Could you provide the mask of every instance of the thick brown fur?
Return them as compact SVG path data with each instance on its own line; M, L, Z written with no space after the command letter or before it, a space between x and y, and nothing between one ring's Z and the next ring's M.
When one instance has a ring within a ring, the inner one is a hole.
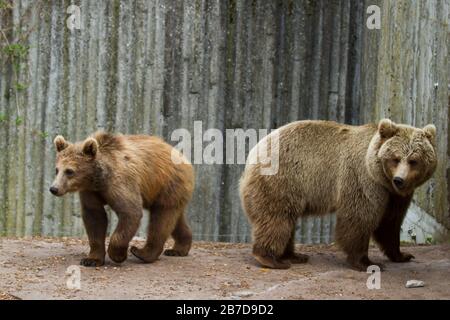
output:
M394 123L385 118L378 125L350 126L327 121L300 121L289 124L276 130L279 140L279 171L273 175L262 175L261 169L268 159L258 158L256 147L250 151L246 167L240 182L240 193L243 207L253 228L253 255L264 266L274 268L289 268L292 263L306 262L307 257L294 252L294 240L296 222L299 217L337 212L336 240L348 257L348 261L353 268L366 271L367 266L373 264L368 257L369 240L372 236L379 244L381 249L392 261L401 262L409 261L413 255L400 252L400 228L415 189L432 176L437 164L435 146L436 128L431 124L422 129ZM261 146L274 146L273 132L257 144ZM403 180L401 188L394 182L394 178Z
M97 266L105 264L105 240L108 221L104 206L108 204L118 217L118 224L110 239L108 250L109 257L118 264L127 258L128 247L140 224L144 208L150 211L147 241L143 248L132 247L130 252L145 262L153 262L159 257L168 238L172 236L175 241L174 248L164 251L167 256L186 256L190 250L192 239L192 234L185 217L185 209L192 195L194 187L194 175L192 165L176 150L159 138L145 135L115 135L103 132L97 132L82 142L71 144L59 135L54 141L57 151L56 167L57 171L55 180L52 186L52 191L56 196L61 196L68 192L79 192L82 209L82 216L89 240L90 250L88 257L82 260L81 264L87 266Z

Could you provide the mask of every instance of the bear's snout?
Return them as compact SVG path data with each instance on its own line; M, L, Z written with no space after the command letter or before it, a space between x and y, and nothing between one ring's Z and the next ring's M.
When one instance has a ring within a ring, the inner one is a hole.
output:
M57 187L51 186L49 190L53 195L58 195L59 191L59 189Z
M405 185L405 182L403 178L399 177L394 177L393 180L394 184L398 189L402 189Z

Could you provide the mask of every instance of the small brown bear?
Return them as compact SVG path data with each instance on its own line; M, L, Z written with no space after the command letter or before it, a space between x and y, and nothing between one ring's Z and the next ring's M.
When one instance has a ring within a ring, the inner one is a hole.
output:
M335 212L337 217L336 232L336 241L347 255L349 264L357 270L365 270L374 263L368 257L369 240L373 237L387 257L394 262L406 262L415 257L400 251L400 229L415 189L431 177L437 165L435 136L437 131L434 125L428 125L421 129L383 119L376 125L351 126L328 121L297 121L284 126L268 135L256 145L260 148L267 148L266 155L271 155L273 146L277 145L279 162L277 174L264 176L260 171L267 160L257 154L256 147L250 151L240 185L240 193L243 207L253 228L253 254L259 263L269 268L289 268L292 263L302 263L307 261L308 256L294 252L296 222L299 217ZM274 133L278 138L275 142Z
M51 194L61 196L68 192L79 192L82 210L82 218L89 238L90 252L87 258L81 260L80 264L86 266L100 266L104 264L105 256L105 240L108 222L104 206L108 205L118 215L118 224L110 239L108 250L109 257L115 262L120 263L126 259L129 243L137 231L143 214L143 208L150 210L147 242L143 248L132 247L131 251L135 256L148 263L155 261L161 255L165 242L171 234L175 241L174 248L164 251L165 255L174 256L186 256L190 250L192 239L192 234L185 217L185 209L192 196L194 185L194 175L192 165L174 148L157 137L141 135L115 135L103 132L97 132L83 142L71 144L61 136L57 136L54 141L57 150L56 167L56 177L50 189Z

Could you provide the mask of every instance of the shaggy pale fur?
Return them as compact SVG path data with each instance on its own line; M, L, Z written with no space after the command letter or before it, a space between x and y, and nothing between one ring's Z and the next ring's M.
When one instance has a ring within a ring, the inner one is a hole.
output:
M253 228L253 255L264 266L274 268L289 268L292 263L307 262L307 256L294 252L294 238L297 219L302 216L324 214L333 212L337 213L336 241L347 254L350 265L359 270L366 270L367 266L373 264L368 257L369 240L373 236L387 256L393 261L400 262L408 261L413 257L409 254L400 252L399 243L400 227L416 187L425 182L433 173L437 164L435 146L436 129L432 124L421 129L394 123L385 118L377 125L350 126L326 121L298 121L279 128L276 132L279 136L279 172L274 175L261 175L260 170L266 159L257 159L256 147L250 151L246 167L240 182L240 193L243 207ZM258 143L270 146L274 132Z
M87 266L98 266L104 264L105 252L105 239L107 227L107 217L104 206L108 204L118 217L118 225L110 239L108 254L114 262L123 262L127 257L127 252L130 241L138 229L144 208L150 210L150 220L146 245L140 249L132 246L131 253L146 262L154 262L163 251L163 247L170 234L176 242L173 248L165 251L165 255L186 256L191 248L192 235L184 214L185 209L191 197L194 187L194 176L192 167L185 158L168 144L156 137L141 135L114 135L103 132L98 132L83 142L72 144L68 142L60 135L53 140L57 150L56 175L51 192L60 197L68 192L79 192L82 206L82 216L87 232L91 249L88 257L82 260L81 264ZM174 164L172 156L177 160Z

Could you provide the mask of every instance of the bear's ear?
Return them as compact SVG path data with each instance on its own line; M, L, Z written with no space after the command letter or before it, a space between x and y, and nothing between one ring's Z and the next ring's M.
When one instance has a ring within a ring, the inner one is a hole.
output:
M97 153L98 149L98 142L93 138L87 138L83 144L83 148L82 149L84 154L88 156L95 157Z
M69 146L69 143L65 140L63 136L59 135L54 139L54 144L56 148L57 152L60 152L65 149Z
M436 135L436 127L432 124L428 124L430 125L427 125L422 129L424 132L426 136L430 141L433 145L434 144Z
M378 129L381 138L386 139L390 138L396 134L398 130L398 128L395 123L388 119L383 119L379 122Z

